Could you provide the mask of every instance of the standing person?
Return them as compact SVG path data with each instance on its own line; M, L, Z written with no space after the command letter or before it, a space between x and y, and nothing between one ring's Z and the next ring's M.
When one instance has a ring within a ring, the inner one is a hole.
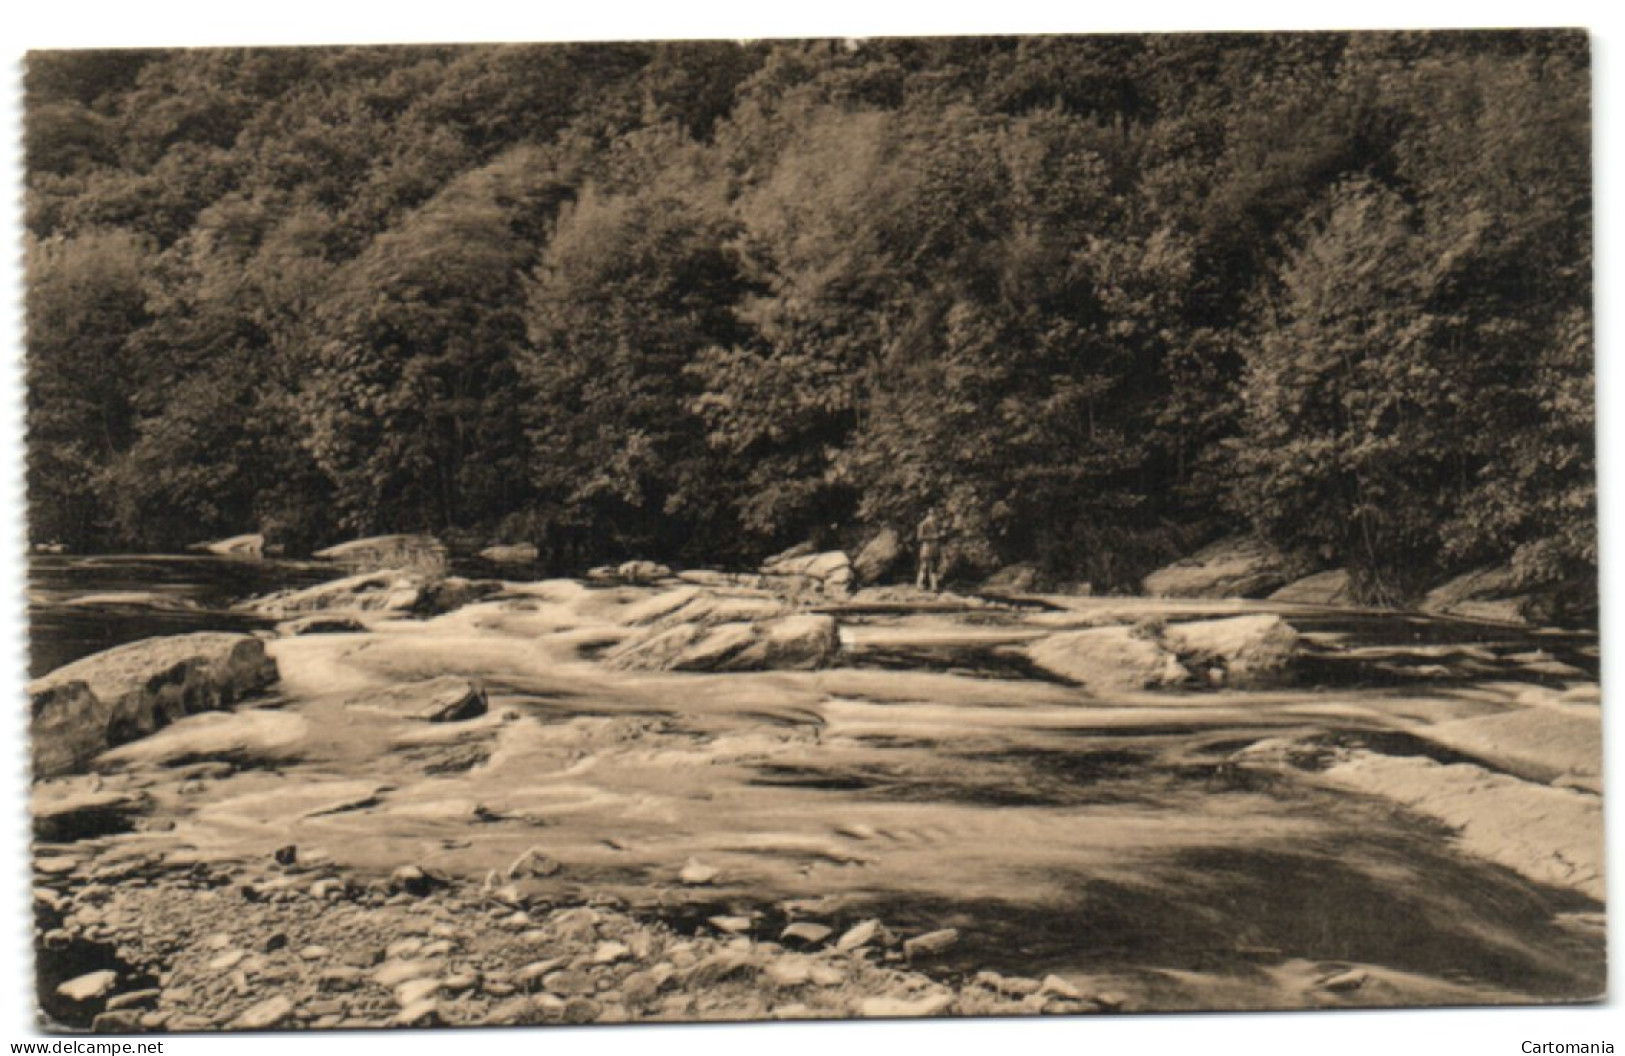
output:
M928 587L933 592L939 592L944 563L943 543L946 533L935 509L929 509L917 529L918 557L919 561L916 586L921 589Z

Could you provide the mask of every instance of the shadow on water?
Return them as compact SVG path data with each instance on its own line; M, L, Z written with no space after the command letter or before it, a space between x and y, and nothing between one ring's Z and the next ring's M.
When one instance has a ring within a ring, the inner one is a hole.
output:
M321 563L196 555L107 555L82 557L32 556L29 565L30 677L37 677L82 657L143 638L206 631L249 631L271 625L272 621L232 611L231 606L247 598L286 588L310 585L337 577L343 571ZM96 595L111 595L106 603L97 602Z

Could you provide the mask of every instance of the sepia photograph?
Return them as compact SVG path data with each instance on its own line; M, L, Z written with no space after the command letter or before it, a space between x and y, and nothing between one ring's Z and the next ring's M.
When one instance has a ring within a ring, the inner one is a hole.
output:
M19 71L23 288L17 472L26 490L27 776L32 1029L51 1037L528 1028L767 1023L762 1043L811 1020L1143 1018L1174 1012L1303 1012L1327 1029L1347 1010L1595 1005L1608 997L1593 245L1593 40L1580 28L947 35L33 49Z

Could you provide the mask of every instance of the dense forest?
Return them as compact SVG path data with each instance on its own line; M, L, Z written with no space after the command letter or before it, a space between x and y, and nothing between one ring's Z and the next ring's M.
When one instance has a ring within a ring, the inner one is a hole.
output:
M1595 580L1589 50L1579 32L930 38L792 42L61 52L30 55L25 80L30 538L82 549L172 549L205 538L261 529L294 550L378 531L430 531L452 540L525 541L586 561L640 556L690 564L744 562L803 539L846 546L940 505L954 521L954 559L968 572L1020 561L1111 590L1218 534L1249 529L1314 565L1346 565L1366 598L1397 600L1457 569L1505 563L1528 585Z

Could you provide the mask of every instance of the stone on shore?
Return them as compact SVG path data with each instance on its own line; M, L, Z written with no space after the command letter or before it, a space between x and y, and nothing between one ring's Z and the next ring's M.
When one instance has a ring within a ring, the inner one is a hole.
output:
M1456 577L1430 590L1417 607L1427 614L1512 624L1524 624L1530 599L1517 592L1512 571L1508 568L1486 567Z
M1313 605L1344 606L1354 604L1349 575L1347 569L1334 569L1321 572L1293 581L1270 595L1271 600Z
M243 634L208 632L141 640L84 658L30 683L31 733L36 778L51 777L82 770L96 754L150 734L183 716L225 708L277 681L277 669L259 638Z
M395 534L358 539L316 551L314 557L360 571L407 570L430 576L443 576L449 563L446 546L432 536L417 534Z
M1238 536L1224 539L1145 577L1142 583L1145 594L1154 597L1212 598L1234 597L1245 598L1263 597L1285 585L1292 577L1287 559L1267 544L1250 537Z
M1047 635L1026 647L1025 654L1038 667L1095 693L1131 691L1175 685L1188 680L1189 673L1172 653L1152 638L1136 635L1129 627L1109 626Z

